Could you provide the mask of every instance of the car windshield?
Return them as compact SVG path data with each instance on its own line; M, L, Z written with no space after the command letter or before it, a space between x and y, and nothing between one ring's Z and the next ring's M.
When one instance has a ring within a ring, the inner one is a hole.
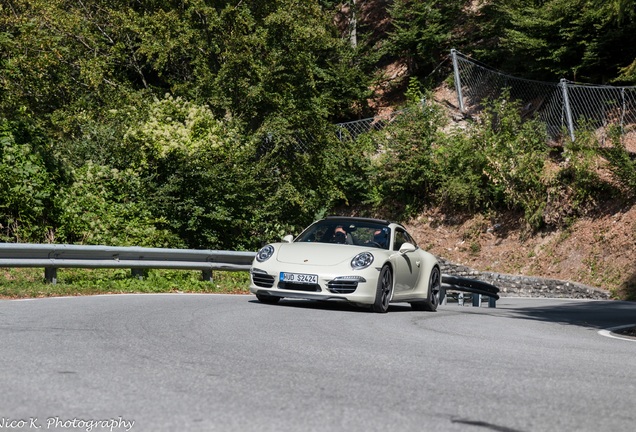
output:
M326 219L313 224L298 237L294 242L312 242L344 244L374 247L384 249L389 249L390 236L391 232L390 228L385 224L375 222L365 221L334 219Z

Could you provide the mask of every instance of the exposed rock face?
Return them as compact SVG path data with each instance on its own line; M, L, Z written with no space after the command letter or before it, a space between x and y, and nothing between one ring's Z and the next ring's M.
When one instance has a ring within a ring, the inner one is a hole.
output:
M442 267L442 273L464 277L477 279L492 284L500 289L500 296L540 297L551 298L599 299L604 300L610 299L610 293L600 289L572 282L552 279L524 276L501 274L489 272L481 272L468 267L456 264L438 257L438 259Z

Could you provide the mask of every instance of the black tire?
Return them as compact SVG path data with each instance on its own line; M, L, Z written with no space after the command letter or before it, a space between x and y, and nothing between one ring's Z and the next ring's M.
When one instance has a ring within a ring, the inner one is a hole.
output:
M426 311L435 312L439 304L439 299L441 287L441 272L439 267L435 266L431 271L429 279L429 283L428 296L427 300L422 301L418 302L412 302L411 305L414 310L421 311Z
M384 265L381 270L376 289L376 294L374 303L372 306L372 311L379 313L387 313L393 290L393 277L391 269L388 265Z
M278 303L281 299L281 297L274 296L263 294L256 294L257 299L262 303L269 304L274 304Z

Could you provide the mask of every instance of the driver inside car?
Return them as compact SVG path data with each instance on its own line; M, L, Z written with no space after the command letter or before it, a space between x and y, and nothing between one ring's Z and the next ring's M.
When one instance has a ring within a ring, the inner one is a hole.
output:
M347 234L345 230L344 230L342 226L339 226L335 228L332 240L332 243L343 244L347 243Z

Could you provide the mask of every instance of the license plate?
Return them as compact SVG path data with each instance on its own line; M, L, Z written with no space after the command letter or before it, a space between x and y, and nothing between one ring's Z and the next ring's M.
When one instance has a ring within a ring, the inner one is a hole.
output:
M308 284L318 284L318 275L306 274L294 273L280 272L280 281L289 282L301 283Z

